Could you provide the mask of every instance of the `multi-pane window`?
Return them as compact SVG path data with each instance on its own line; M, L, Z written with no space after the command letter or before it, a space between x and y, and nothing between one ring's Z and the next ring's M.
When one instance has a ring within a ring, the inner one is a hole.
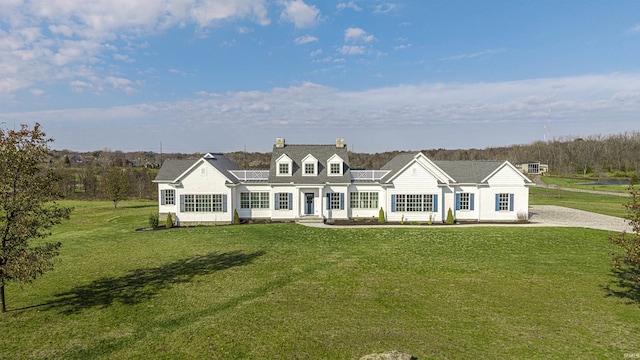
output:
M305 163L304 166L304 174L307 175L311 175L315 174L315 164L313 163Z
M209 194L197 194L199 195L195 195L195 211L198 212L211 212L211 206L212 204L211 199L211 195Z
M195 195L183 195L183 211L186 212L195 212Z
M498 203L496 207L497 211L509 211L510 209L510 194L506 193L499 193L501 194L497 194L497 199Z
M182 204L181 207L181 211L186 212L221 212L225 211L224 206L224 199L225 195L219 194L188 194L184 195L181 195Z
M164 189L166 190L161 190L161 204L164 205L175 205L175 190L171 189Z
M286 175L290 174L289 169L289 163L279 163L278 168L278 173L281 175Z
M434 212L434 196L431 194L399 194L395 196L395 211L402 212Z
M264 209L269 208L269 192L241 192L240 197L241 209Z
M341 164L339 163L331 163L330 166L330 174L334 175L338 175L341 174Z
M539 172L539 163L529 163L528 166L528 173L531 174L538 174Z
M458 194L459 198L459 210L470 210L470 193L460 193Z
M351 192L350 195L350 208L361 208L365 209L378 208L378 192Z
M277 200L278 204L277 209L284 210L288 210L289 208L289 193L278 193Z
M340 195L342 194L338 193L329 193L327 195L329 203L329 209L333 209L337 210L341 209Z

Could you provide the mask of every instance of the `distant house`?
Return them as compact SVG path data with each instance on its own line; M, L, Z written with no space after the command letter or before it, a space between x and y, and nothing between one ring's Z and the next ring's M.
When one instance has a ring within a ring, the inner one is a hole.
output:
M533 183L508 161L432 161L420 152L399 154L380 169L366 170L350 168L347 148L341 138L331 145L289 145L282 139L277 139L273 149L269 170L241 169L221 153L209 153L197 160L165 160L154 181L159 187L159 213L163 217L171 213L181 225L232 223L234 209L242 219L265 219L275 221L322 221L340 219L377 217L382 207L388 221L443 222L450 208L458 221L516 221L528 215L528 189Z
M516 167L524 174L538 175L542 175L547 174L549 169L547 164L543 164L539 162L525 162L516 164Z

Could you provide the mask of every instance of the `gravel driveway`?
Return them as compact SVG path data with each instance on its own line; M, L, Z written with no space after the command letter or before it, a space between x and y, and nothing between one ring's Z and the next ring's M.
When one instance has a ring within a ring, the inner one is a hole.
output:
M529 218L532 226L558 226L579 227L596 229L619 232L625 230L630 233L632 229L627 220L611 216L603 215L590 212L552 205L536 205L530 207Z
M474 224L466 224L456 225L456 227L473 226L471 227L484 226L522 226L526 227L545 226L579 227L618 232L626 231L631 233L632 229L626 220L621 218L558 206L550 205L536 205L530 207L529 218L530 222L526 224L507 224L503 223L497 224L486 223ZM311 227L341 229L353 227L357 228L374 227L380 226L378 225L337 226L320 223L300 223ZM413 225L384 225L387 226L395 226L405 228Z

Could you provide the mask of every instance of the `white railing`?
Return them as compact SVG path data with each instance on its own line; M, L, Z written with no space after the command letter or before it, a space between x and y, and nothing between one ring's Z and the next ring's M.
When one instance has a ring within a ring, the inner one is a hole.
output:
M264 181L268 180L269 174L269 170L230 170L229 172L236 177L239 181Z
M351 176L351 181L378 181L390 172L390 170L354 170L350 170Z

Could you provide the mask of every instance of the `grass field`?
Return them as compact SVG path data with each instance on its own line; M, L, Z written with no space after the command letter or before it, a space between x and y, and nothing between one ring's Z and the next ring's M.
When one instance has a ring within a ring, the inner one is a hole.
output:
M532 187L530 189L530 205L556 205L618 217L624 217L626 214L626 209L621 205L629 201L629 198L613 195L594 194L557 189Z
M617 358L640 353L640 308L636 295L619 286L612 272L606 231L564 228L487 227L471 228L317 229L291 224L277 224L183 228L149 232L133 232L146 224L148 215L156 209L155 203L124 202L115 211L108 202L76 202L72 220L54 229L53 240L64 242L58 268L29 285L10 284L7 288L8 313L1 315L0 358L13 359L164 359L356 359L365 354L396 349L423 359L530 358Z
M628 193L628 185L598 184L596 179L592 177L576 178L567 178L548 176L544 176L540 178L545 184L558 186L564 188L571 188L585 190L589 190L604 191L622 193Z

